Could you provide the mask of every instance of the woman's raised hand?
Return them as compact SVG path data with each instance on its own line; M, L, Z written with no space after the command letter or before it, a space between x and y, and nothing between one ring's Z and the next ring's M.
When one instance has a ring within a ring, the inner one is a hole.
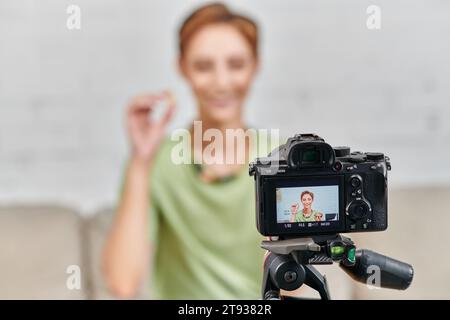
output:
M291 207L291 214L294 215L297 213L299 206L299 205L297 202L296 204L292 204Z
M132 99L128 107L126 120L127 124L128 135L132 148L132 157L137 159L146 163L150 163L155 155L159 146L165 135L165 130L173 115L175 107L175 101L170 92L164 92L159 94L146 94L137 96ZM155 120L150 117L155 108L162 107L162 102L166 102L167 108L160 119Z

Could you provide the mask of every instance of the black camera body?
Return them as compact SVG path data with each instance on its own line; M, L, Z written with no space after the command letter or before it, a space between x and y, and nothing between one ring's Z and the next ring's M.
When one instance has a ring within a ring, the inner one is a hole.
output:
M380 152L350 152L350 147L337 147L333 148L320 137L314 134L299 134L288 139L286 143L273 150L267 157L257 159L249 165L249 173L255 177L256 209L256 220L258 231L265 236L299 237L317 235L356 232L382 231L387 228L387 173L391 168L389 158Z

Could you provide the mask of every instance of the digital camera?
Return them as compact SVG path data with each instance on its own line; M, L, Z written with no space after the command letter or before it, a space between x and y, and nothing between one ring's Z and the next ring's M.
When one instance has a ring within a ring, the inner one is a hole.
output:
M391 168L389 157L379 152L351 152L349 147L337 147L333 148L320 137L314 134L298 134L288 139L286 143L273 150L267 157L257 159L249 165L249 173L254 176L256 196L256 221L258 231L265 236L297 237L338 233L380 231L387 229L387 173Z

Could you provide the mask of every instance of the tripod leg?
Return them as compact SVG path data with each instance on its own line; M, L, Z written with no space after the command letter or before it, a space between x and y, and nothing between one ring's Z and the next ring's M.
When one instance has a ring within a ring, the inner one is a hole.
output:
M304 266L306 273L306 275L305 284L314 289L318 292L322 300L329 300L331 299L326 279L318 270L311 265L306 265Z

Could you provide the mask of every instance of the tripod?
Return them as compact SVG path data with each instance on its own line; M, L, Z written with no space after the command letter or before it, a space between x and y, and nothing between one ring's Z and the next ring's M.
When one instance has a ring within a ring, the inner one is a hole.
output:
M269 251L264 263L264 267L262 291L262 298L266 300L299 299L280 295L280 289L291 291L299 288L305 284L318 292L322 301L331 299L326 279L313 265L333 264L333 262L339 262L341 268L355 280L366 283L370 275L368 271L370 266L377 266L380 271L380 287L404 290L408 288L413 278L413 269L411 265L396 260L369 250L357 250L351 239L338 234L300 238L282 239L274 241L263 241L261 247Z

